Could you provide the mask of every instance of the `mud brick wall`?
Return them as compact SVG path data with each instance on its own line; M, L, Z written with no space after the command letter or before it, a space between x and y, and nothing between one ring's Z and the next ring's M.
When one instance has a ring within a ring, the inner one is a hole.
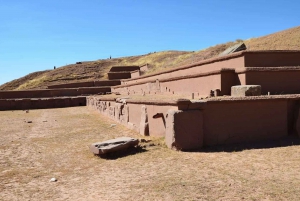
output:
M51 98L30 99L0 99L0 109L1 111L10 110L18 110L37 109L58 108L84 106L86 105L86 97L82 96L83 97L71 97Z

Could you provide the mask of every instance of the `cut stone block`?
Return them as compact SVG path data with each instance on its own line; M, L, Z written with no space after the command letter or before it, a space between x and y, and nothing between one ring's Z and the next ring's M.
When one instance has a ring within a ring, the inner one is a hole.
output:
M219 54L219 56L224 56L237 52L242 51L247 49L246 45L244 43L241 43L237 44L226 49L226 50Z
M167 146L172 149L181 150L189 150L198 149L203 146L203 118L202 111L198 110L183 111L179 110L177 111L169 110L167 114L166 123L166 134L165 138Z
M95 154L98 155L102 155L107 153L114 152L127 149L127 148L132 147L138 145L139 142L138 139L127 137L120 137L122 138L118 138L101 142L91 144L90 147L90 151Z
M260 96L261 94L261 86L259 85L240 85L236 86L232 86L231 89L231 96L239 97L248 96Z
M144 136L148 136L149 134L149 126L148 119L147 108L144 104L141 108L141 115L140 130L140 134Z

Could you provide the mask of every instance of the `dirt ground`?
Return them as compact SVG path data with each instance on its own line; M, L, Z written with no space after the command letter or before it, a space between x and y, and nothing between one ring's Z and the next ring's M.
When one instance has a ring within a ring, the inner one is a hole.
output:
M121 136L143 137L121 125L111 126L114 122L85 107L57 109L23 111L10 111L0 112L0 200L300 200L300 146L293 146L264 149L255 149L232 152L179 152L167 149L163 143L163 139L156 139L146 138L152 142L141 144L145 147L122 155L113 155L106 159L95 156L89 152L88 147L91 143ZM58 178L58 182L49 182L52 177Z

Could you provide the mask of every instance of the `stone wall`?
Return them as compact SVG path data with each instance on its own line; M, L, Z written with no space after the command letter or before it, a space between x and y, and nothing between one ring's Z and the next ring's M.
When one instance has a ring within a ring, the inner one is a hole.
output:
M131 71L140 70L140 67L138 66L113 66L110 70L109 72L122 72L129 71L127 72Z
M245 67L279 67L294 66L298 66L300 63L300 51L285 51L275 50L273 51L247 51L244 53L245 57Z
M299 94L300 92L299 82L300 72L300 67L277 67L273 68L246 68L245 70L237 71L239 77L243 85L262 85L262 94L268 94L269 91L272 95L287 94Z
M58 84L54 85L50 85L46 88L50 89L65 88L70 88L87 87L91 87L108 86L112 86L119 85L122 83L118 80L100 80L98 81L80 82L72 83Z
M53 97L72 96L76 96L92 94L104 93L109 92L111 91L110 87L83 87L79 88L59 89L52 89L36 90L16 91L0 91L0 99L9 99L28 98L38 98Z
M109 80L113 80L126 79L131 78L131 73L129 72L108 72L110 73L106 73L108 74L108 78Z
M209 96L211 90L220 90L222 95L230 95L231 86L239 84L237 76L233 69L223 69L221 70L208 72L206 73L196 73L191 75L185 76L180 76L168 78L157 80L152 80L140 81L135 83L129 84L125 84L117 86L112 87L112 92L117 92L123 94L160 94L182 94L191 95L192 93L197 97Z
M107 99L104 97L91 96L87 98L87 106L96 110L112 119L113 119L122 124L133 130L142 134L143 135L147 135L147 133L151 133L152 136L156 136L161 137L165 136L165 120L168 109L178 109L178 106L176 102L165 102L153 101L155 102L147 101L138 101L136 102L124 99L117 100L111 99ZM144 130L145 124L148 124L148 130L146 131ZM155 117L158 113L160 116Z
M31 98L23 99L0 99L0 109L1 111L10 110L18 110L37 109L58 108L68 107L85 106L86 104L86 97L82 96L77 96L79 97L68 97L48 98L43 98L35 99L37 98L29 99Z
M247 142L253 142L261 140L277 139L288 135L288 115L287 100L275 100L270 99L266 100L255 100L233 101L207 101L207 107L204 111L203 120L204 118L204 145L214 145Z
M133 71L129 72L131 73L131 78L135 78L140 77L141 71L139 70L135 70L137 71Z
M300 95L284 95L282 96L263 96L234 98L230 97L226 98L218 98L208 99L204 101L192 101L186 100L181 102L179 101L148 101L124 99L106 99L102 96L91 96L87 98L87 105L92 108L143 135L148 134L151 136L165 136L166 143L169 147L182 150L195 149L205 146L247 142L254 142L264 140L270 140L279 139L291 135L297 134L300 127L299 110Z

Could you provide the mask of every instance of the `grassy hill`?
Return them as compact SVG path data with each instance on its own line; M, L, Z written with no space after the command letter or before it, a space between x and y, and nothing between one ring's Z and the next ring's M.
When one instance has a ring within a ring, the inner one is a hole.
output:
M150 66L150 70L146 73L150 74L199 61L206 59L212 58L216 56L227 48L243 40L237 40L237 41L221 44L198 51L167 51L150 53L145 55L134 56L101 60L86 62L82 62L82 64L73 64L60 67L54 70L50 70L35 72L27 75L23 77L4 84L0 86L0 90L20 90L29 89L46 88L47 85L63 83L76 82L92 80L103 80L107 79L107 73L112 66L125 65L142 65L148 63ZM249 50L300 50L300 27L297 27L265 36L251 39L243 41Z

